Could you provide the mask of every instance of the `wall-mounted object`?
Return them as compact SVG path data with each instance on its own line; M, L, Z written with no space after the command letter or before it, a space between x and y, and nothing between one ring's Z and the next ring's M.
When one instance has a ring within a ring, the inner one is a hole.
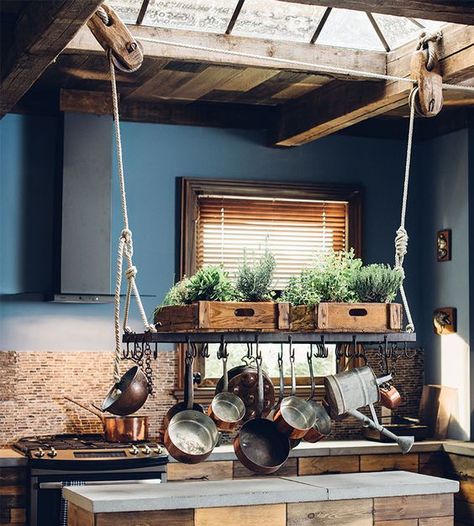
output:
M437 261L440 262L451 261L451 229L444 229L446 230L441 230L437 232Z
M435 334L441 335L452 334L457 332L457 313L456 308L450 307L445 307L436 309L433 314L433 325Z

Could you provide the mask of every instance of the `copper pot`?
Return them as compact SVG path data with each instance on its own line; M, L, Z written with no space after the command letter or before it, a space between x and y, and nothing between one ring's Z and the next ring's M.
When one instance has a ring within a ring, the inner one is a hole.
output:
M102 404L101 410L106 411L115 415L123 416L131 414L137 411L143 406L147 399L149 392L149 386L145 375L139 366L134 366L127 371L115 385L111 388Z
M103 427L104 439L109 442L127 443L147 440L148 436L148 416L105 416L95 407L92 409L75 400L65 396L64 398L92 414L101 420Z
M383 406L390 409L395 409L399 407L402 401L401 395L397 389L392 385L386 386L380 386L380 401Z

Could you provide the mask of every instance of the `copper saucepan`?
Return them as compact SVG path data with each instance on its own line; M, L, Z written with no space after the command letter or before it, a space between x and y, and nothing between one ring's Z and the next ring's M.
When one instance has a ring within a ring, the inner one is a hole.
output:
M127 443L147 440L148 436L148 416L105 416L94 406L95 410L77 401L65 396L64 398L92 414L100 419L103 425L104 439L109 442Z
M286 435L291 439L302 439L313 426L315 422L315 415L312 404L307 401L296 396L296 382L294 365L295 359L294 350L290 344L291 387L291 396L286 397L281 401L280 406L274 417L274 421L277 425L278 430Z
M101 410L116 415L123 416L131 414L137 411L143 406L147 399L149 392L149 386L145 375L140 367L134 366L127 371L115 385L111 388L102 404Z
M219 349L218 358L221 359L223 366L223 388L221 392L216 393L208 409L208 414L215 422L219 430L228 432L234 430L243 419L246 412L246 407L242 399L233 392L229 392L228 385L228 378L227 363L228 357L227 346L223 341Z

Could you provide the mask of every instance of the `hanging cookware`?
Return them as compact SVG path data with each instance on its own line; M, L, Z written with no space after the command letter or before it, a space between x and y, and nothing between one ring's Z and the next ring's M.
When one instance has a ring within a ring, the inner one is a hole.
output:
M170 420L178 413L187 409L189 404L189 400L191 395L191 392L189 388L189 385L193 386L193 360L185 360L184 381L184 401L176 403L168 410L164 418L164 427L166 428L169 424ZM199 403L193 402L191 409L203 413L204 411L203 407ZM188 381L191 377L191 383Z
M383 406L389 409L393 410L398 408L402 402L401 396L399 392L393 385L389 384L382 384L380 387L380 401Z
M260 474L268 474L273 473L279 469L288 458L290 450L290 443L288 437L278 431L276 424L270 420L262 418L263 402L263 386L262 361L261 355L257 355L256 361L257 367L258 399L257 412L257 417L246 422L241 428L239 433L234 440L234 450L237 457L244 466L253 471Z
M312 406L315 414L315 422L312 428L308 430L304 437L304 440L311 443L315 443L329 435L331 431L331 420L329 415L323 405L315 400L315 381L313 365L313 350L311 344L311 350L307 353L307 357L311 389L308 401Z
M216 424L219 430L228 432L233 430L244 418L246 411L246 406L240 397L228 390L228 384L227 359L228 361L227 345L222 341L218 353L218 359L222 360L223 368L223 377L224 383L222 392L215 395L208 409L208 414Z
M283 344L281 344L277 359L278 366L279 372L279 395L271 411L267 417L273 420L275 415L279 408L280 404L284 397L284 382L283 359Z
M101 420L103 428L104 439L108 442L128 443L135 442L144 441L148 439L148 416L105 416L98 410L94 410L71 398L65 396L64 398L92 414Z
M239 397L243 401L246 408L246 412L242 421L244 422L257 416L258 394L258 375L255 367L248 365L241 365L228 370L228 391L233 393ZM266 416L270 413L275 401L275 393L273 384L270 377L263 371L264 397L262 416ZM215 394L222 392L224 385L223 377L217 382Z
M146 376L140 367L134 366L127 371L115 385L111 388L101 406L101 411L106 411L115 415L123 416L131 414L137 411L143 406L147 399L149 392L149 388Z
M294 364L295 360L294 348L290 345L291 390L291 396L283 398L280 404L279 408L274 417L274 421L277 425L278 430L292 439L302 439L313 426L315 422L315 415L312 404L307 401L296 396L296 381Z
M217 428L213 420L205 414L199 411L193 410L194 401L193 382L192 374L187 374L187 388L189 395L187 403L187 409L179 412L171 418L165 432L164 439L165 446L172 457L181 462L191 464L202 462L209 456L217 443L219 436ZM192 371L193 352L188 347L185 358L188 369Z

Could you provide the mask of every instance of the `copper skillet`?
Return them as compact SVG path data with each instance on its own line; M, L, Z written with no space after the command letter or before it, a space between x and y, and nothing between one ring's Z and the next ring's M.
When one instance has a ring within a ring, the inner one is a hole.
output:
M192 374L188 374L186 388L189 394L186 409L177 413L171 418L168 426L165 432L164 441L166 447L170 455L177 460L183 463L192 464L204 461L210 454L217 443L219 434L216 426L213 420L205 414L199 411L193 409L194 400L193 383L193 379ZM186 354L186 363L188 371L192 371L193 351L188 347Z
M264 394L264 390L262 370L262 358L257 349L256 361L258 378L258 394L257 417L246 422L242 427L239 433L234 440L234 450L237 457L244 466L253 471L260 474L271 474L278 470L288 458L290 450L290 442L287 436L279 432L276 424L272 421L262 417Z

